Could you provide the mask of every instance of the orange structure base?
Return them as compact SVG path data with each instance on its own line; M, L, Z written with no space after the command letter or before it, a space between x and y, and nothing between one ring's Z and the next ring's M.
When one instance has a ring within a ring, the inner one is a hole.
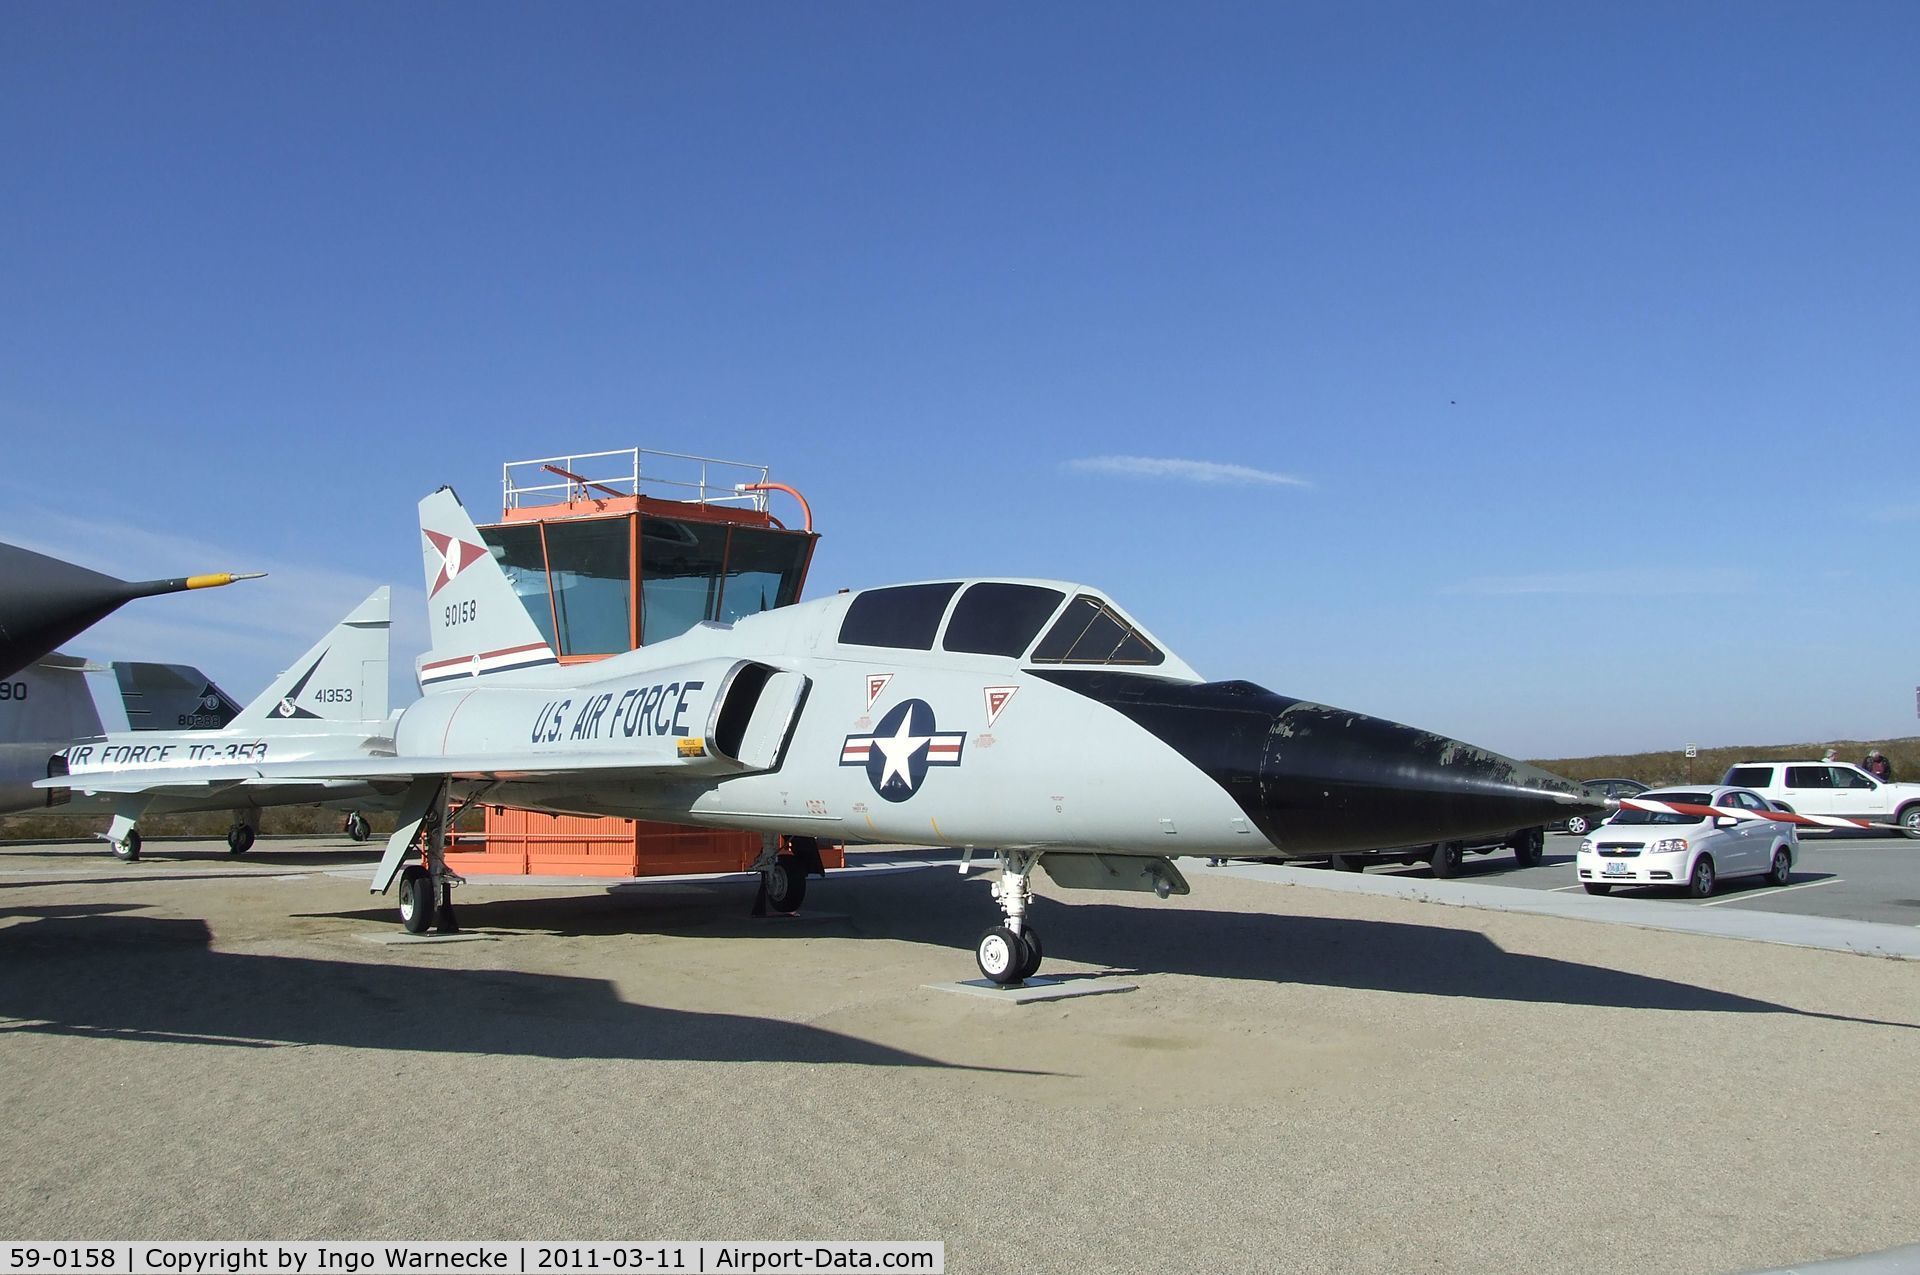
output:
M610 818L548 814L491 805L485 810L485 832L453 832L446 845L446 863L461 875L544 875L619 878L747 871L761 852L761 834ZM843 848L821 844L822 865L830 869L844 866Z

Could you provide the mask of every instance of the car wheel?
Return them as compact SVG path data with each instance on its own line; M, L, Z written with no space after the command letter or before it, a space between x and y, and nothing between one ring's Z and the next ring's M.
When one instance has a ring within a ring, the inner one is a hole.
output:
M1592 895L1609 895L1614 887L1610 883L1592 882L1585 882L1584 887L1585 891Z
M1714 865L1710 855L1701 854L1695 863L1687 884L1688 893L1694 898L1704 898L1712 895L1717 884Z
M1903 830L1906 836L1913 839L1920 839L1920 803L1915 803L1905 808L1898 817Z
M1767 879L1773 886L1786 886L1791 878L1791 856L1785 847L1778 847L1774 852L1770 869Z
M1584 835L1591 826L1589 821L1586 817L1577 815L1569 818L1566 826L1569 833L1575 835Z

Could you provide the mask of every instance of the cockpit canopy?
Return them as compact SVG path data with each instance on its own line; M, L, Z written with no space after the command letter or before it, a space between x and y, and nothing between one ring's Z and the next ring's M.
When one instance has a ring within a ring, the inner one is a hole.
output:
M1024 658L1029 664L1153 667L1166 663L1167 655L1105 597L1072 587L1010 581L983 581L916 584L866 590L851 599L837 637L840 644Z

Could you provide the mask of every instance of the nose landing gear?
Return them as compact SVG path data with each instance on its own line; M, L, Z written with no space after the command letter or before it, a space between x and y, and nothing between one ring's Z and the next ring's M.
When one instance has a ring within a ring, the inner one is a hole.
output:
M1020 984L1037 973L1043 958L1043 950L1038 932L1027 922L1027 914L1032 898L1030 879L1032 870L1040 856L1033 851L1008 851L1001 854L1001 877L991 888L1005 916L1005 924L988 929L976 944L976 963L985 977L996 984L1006 986Z

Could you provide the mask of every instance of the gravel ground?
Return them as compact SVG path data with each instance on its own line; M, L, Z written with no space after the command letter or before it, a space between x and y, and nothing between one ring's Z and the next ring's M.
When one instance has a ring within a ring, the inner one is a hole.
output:
M0 1146L0 1234L23 1238L940 1239L953 1272L1226 1270L1735 1271L1887 1248L1920 1239L1920 964L1206 876L1185 899L1063 892L1038 878L1049 972L1127 972L1142 984L1130 994L1012 1008L923 988L972 973L971 941L995 914L983 880L930 869L815 881L808 919L753 921L741 883L540 889L477 882L461 892L463 923L485 941L394 946L391 906L325 870L368 857L278 843L238 865L214 848L153 845L145 863L121 866L84 847L0 850L0 1061L10 1094Z

